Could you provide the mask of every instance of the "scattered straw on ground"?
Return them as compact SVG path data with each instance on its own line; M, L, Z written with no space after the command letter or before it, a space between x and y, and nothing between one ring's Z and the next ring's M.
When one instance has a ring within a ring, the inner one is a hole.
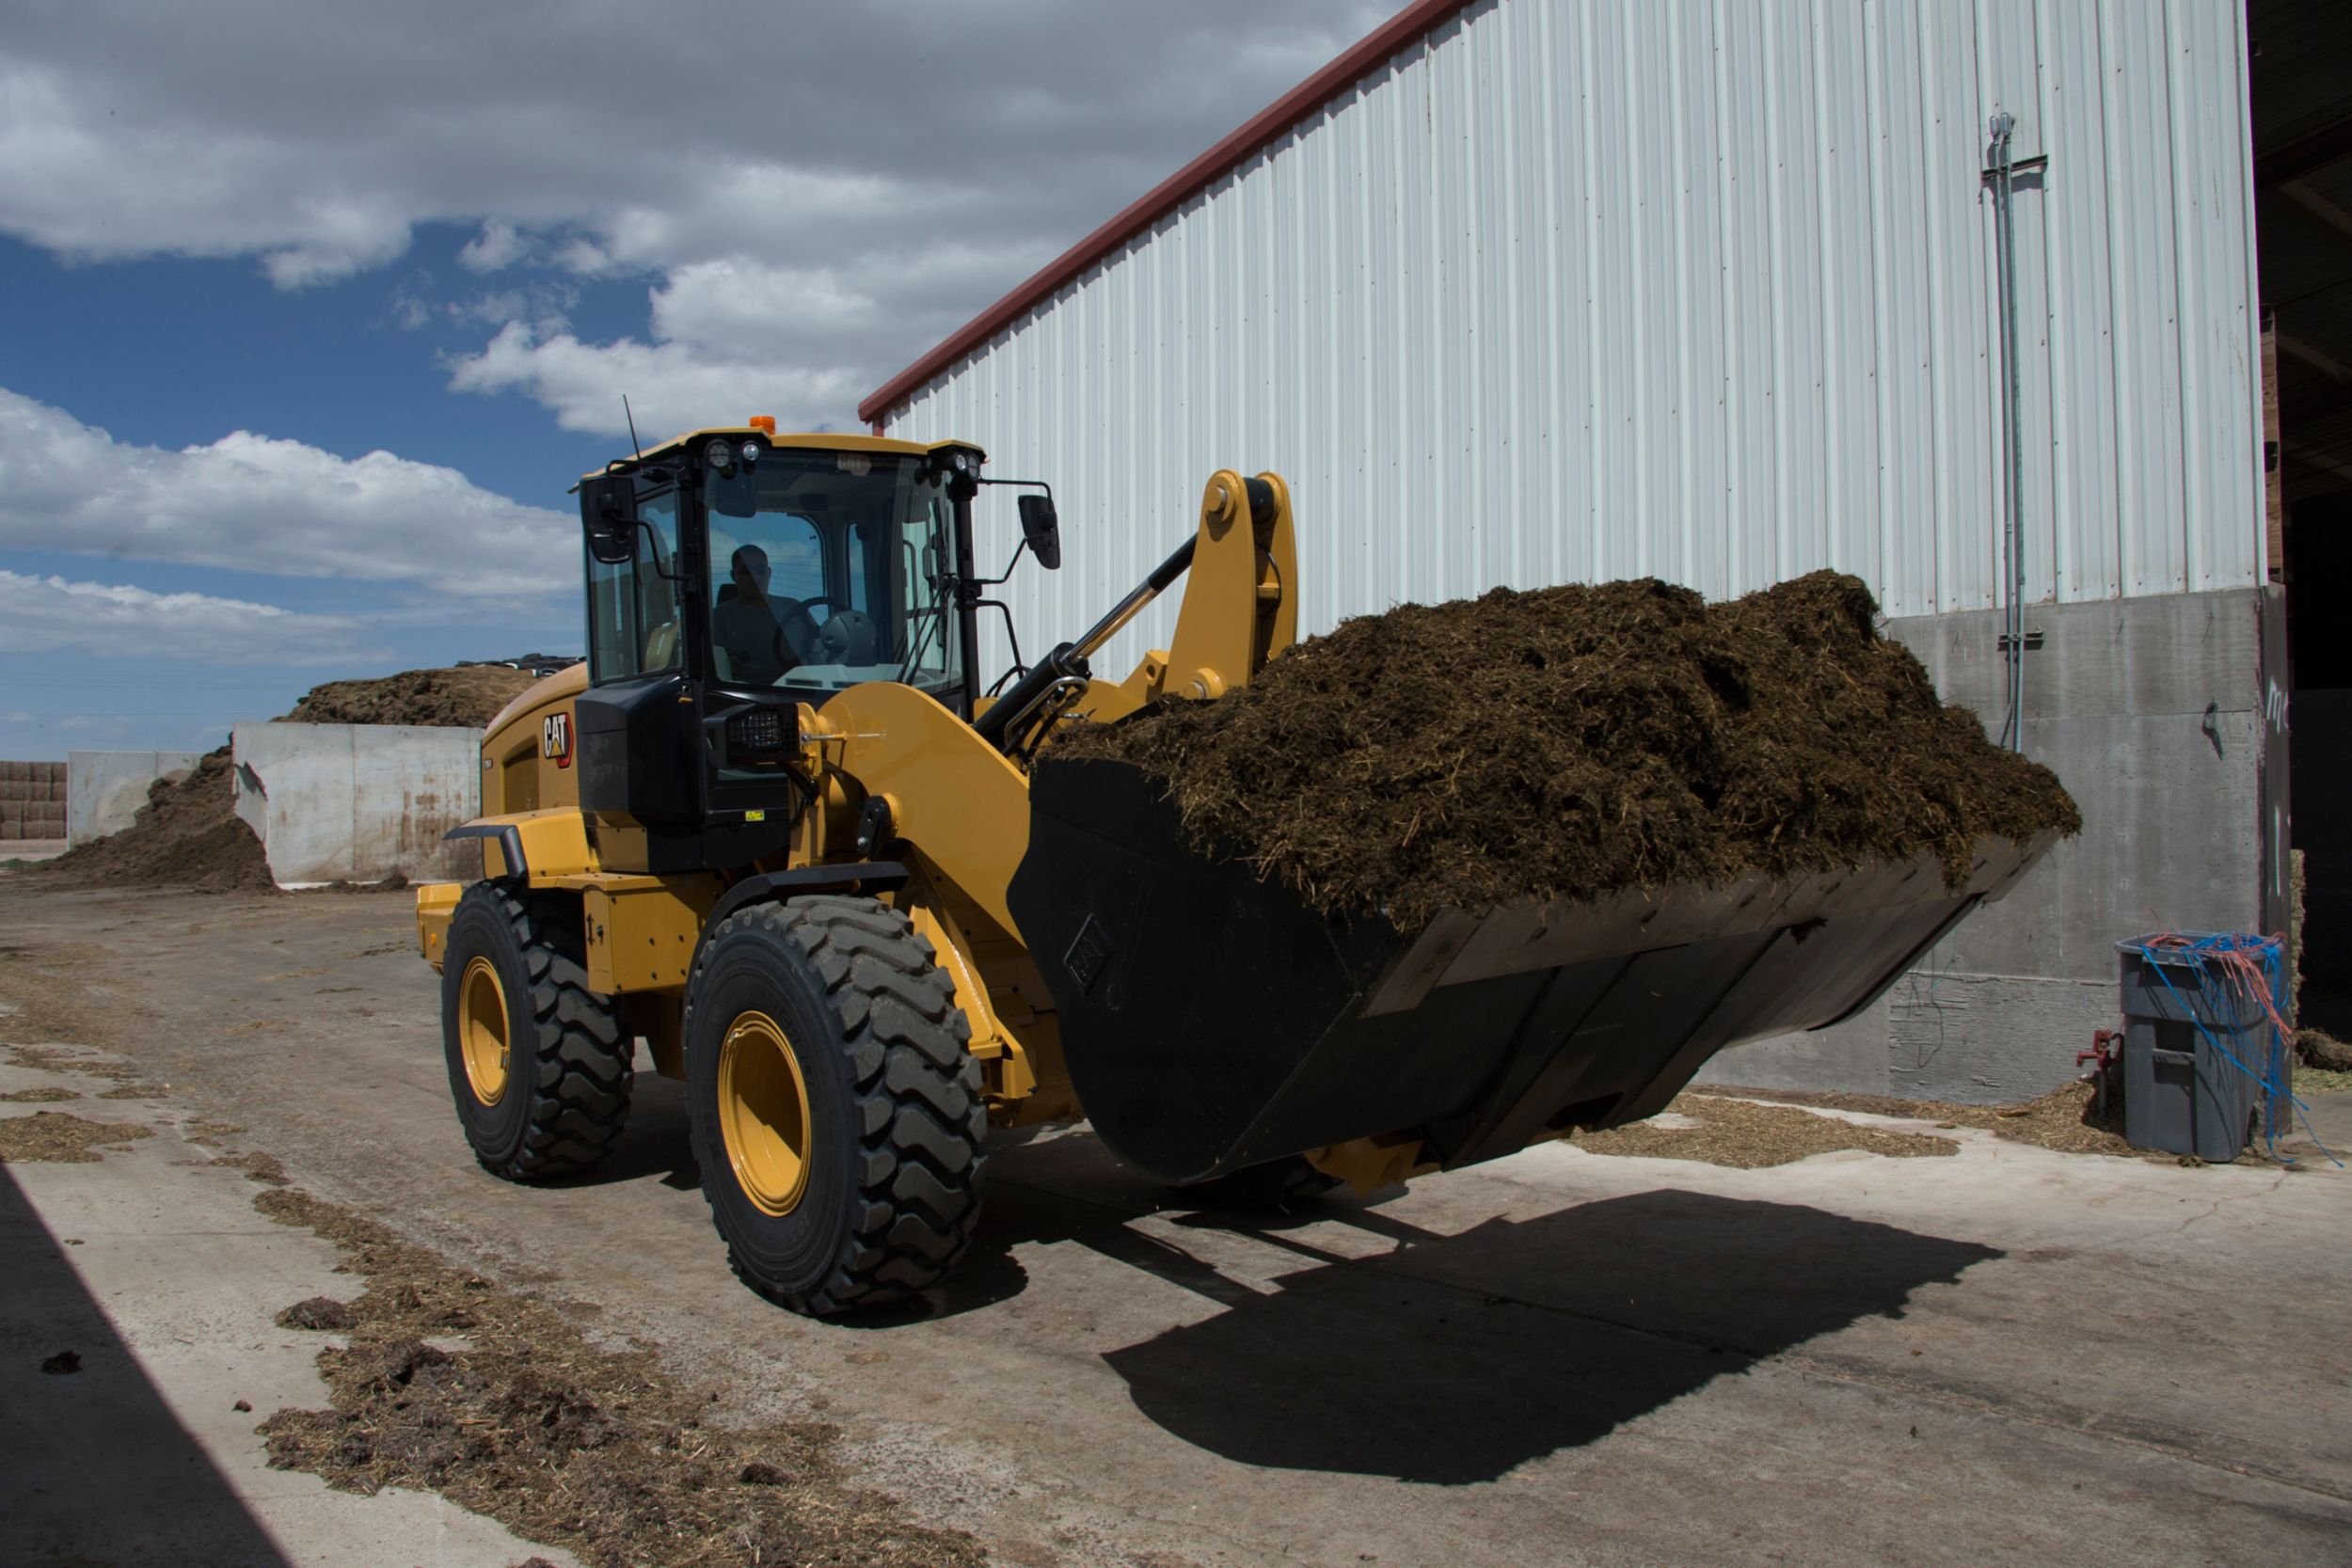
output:
M1795 1104L1849 1110L1994 1132L1997 1135L2060 1152L2102 1154L2172 1162L2176 1155L2137 1148L2122 1138L2118 1118L2091 1118L2092 1089L2088 1083L2071 1083L2031 1101L2005 1107L1848 1093L1755 1089L1709 1085L1718 1092Z
M1950 1139L1872 1128L1793 1107L1757 1105L1736 1100L1685 1093L1670 1103L1669 1111L1698 1123L1691 1127L1661 1126L1646 1121L1575 1136L1575 1146L1591 1153L1692 1160L1742 1169L1776 1166L1830 1151L1855 1149L1895 1158L1931 1157L1957 1154L1958 1145Z
M32 1102L56 1102L82 1098L79 1091L60 1086L44 1085L0 1093L0 1101L24 1103Z
M2307 1027L2297 1030L2295 1038L2296 1053L2302 1067L2334 1074L2352 1073L2352 1048L2321 1029Z
M282 1322L337 1323L350 1343L319 1353L334 1402L329 1410L280 1410L262 1425L274 1466L317 1473L338 1489L370 1494L389 1485L428 1488L534 1541L567 1548L596 1568L769 1563L944 1568L985 1560L971 1538L914 1526L893 1499L854 1489L831 1455L833 1429L813 1424L739 1430L709 1423L711 1399L675 1387L647 1352L601 1350L552 1306L507 1292L394 1237L388 1229L295 1189L258 1194L255 1207L283 1224L308 1227L337 1243L367 1287L348 1305L318 1299L290 1307ZM466 1348L445 1349L428 1341L462 1334Z
M271 1186L287 1186L293 1179L286 1173L281 1162L272 1155L257 1152L236 1152L218 1156L208 1162L212 1165L238 1170L253 1181Z
M1073 727L1039 761L1039 774L1089 758L1126 762L1163 783L1198 850L1242 859L1327 913L1380 907L1407 926L1437 909L1684 883L1721 884L1753 869L1778 876L1934 853L1952 880L1965 876L1979 838L2078 831L2077 808L2046 768L1992 745L1968 709L1944 706L1916 658L1875 629L1875 604L1859 578L1820 571L1736 600L1708 605L1698 594L1653 579L1512 592L1356 618L1279 656L1248 685L1214 703L1169 702L1111 725Z
M44 1112L0 1117L0 1164L54 1163L92 1163L100 1159L99 1149L112 1148L152 1135L148 1128L133 1124L92 1121L65 1113Z
M38 1070L79 1073L115 1081L136 1079L139 1070L135 1064L87 1055L50 1046L28 1044L6 1044L12 1065Z

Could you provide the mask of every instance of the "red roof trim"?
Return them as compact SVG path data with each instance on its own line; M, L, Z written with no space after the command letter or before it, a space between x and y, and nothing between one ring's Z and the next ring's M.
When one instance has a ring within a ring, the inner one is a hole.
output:
M965 356L1201 189L1309 118L1371 71L1469 7L1474 0L1415 0L1388 22L1091 233L866 398L857 412L878 431L898 405Z

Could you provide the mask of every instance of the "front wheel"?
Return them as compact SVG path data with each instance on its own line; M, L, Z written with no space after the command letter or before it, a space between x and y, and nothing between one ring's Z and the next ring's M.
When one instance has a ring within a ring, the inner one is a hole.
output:
M980 1075L950 980L904 916L869 898L832 896L757 906L725 919L707 936L689 989L684 1023L691 1130L707 1199L739 1276L763 1294L795 1310L820 1315L896 1300L936 1283L960 1260L977 1221L985 1118Z

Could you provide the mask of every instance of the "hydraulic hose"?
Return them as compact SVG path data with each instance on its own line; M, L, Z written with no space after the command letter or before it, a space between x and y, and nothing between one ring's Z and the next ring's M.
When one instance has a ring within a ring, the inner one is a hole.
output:
M1058 682L1067 679L1086 679L1091 674L1087 659L1074 644L1064 641L1043 656L974 722L973 729L998 751L1005 752L1013 727L1040 704Z

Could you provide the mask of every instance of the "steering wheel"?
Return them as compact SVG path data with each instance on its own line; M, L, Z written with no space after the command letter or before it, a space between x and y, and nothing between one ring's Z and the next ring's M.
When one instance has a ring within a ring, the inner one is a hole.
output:
M880 637L874 619L860 610L843 610L832 615L817 631L812 663L859 665L875 663L879 657Z
M810 603L829 603L821 594L809 600L795 600L779 596L771 603L781 609L776 617L778 637L783 645L779 652L791 656L785 661L788 669L791 664L808 662L824 662L814 656L820 625L806 608Z

